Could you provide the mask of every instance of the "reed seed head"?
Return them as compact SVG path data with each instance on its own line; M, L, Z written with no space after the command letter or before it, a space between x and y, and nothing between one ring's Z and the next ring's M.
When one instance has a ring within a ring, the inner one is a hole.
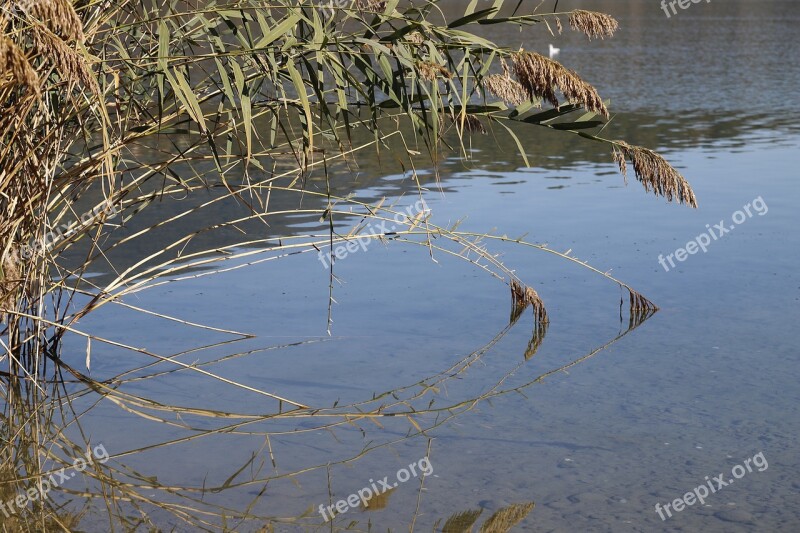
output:
M507 75L493 74L483 79L483 85L490 93L503 100L516 106L521 105L525 100L527 95L524 87L514 79Z
M652 192L656 195L665 197L670 202L674 200L694 208L698 206L694 192L686 179L660 155L651 150L642 147L630 145L622 141L614 141L613 159L618 165L621 173L626 177L627 169L626 160L630 161L634 169L636 179L641 182L647 192Z
M512 296L512 307L511 322L514 322L529 305L533 310L535 322L543 324L550 322L543 302L536 291L532 288L527 286L512 278L510 285Z
M85 38L81 21L76 12L70 0L35 0L32 4L30 10L31 14L35 18L51 31L68 42L74 41L85 42Z
M38 95L40 91L38 76L22 50L12 41L6 37L0 36L0 79L5 79L9 77L18 85L26 85Z
M520 51L512 56L515 75L527 93L530 99L541 98L547 101L554 106L559 106L559 101L555 91L559 90L571 103L580 103L587 109L608 118L609 114L598 93L595 88L580 78L576 73L557 62L534 52Z
M452 74L444 67L437 63L421 61L417 63L417 66L420 76L427 81L435 81L440 75L448 79L452 79Z
M619 26L618 21L609 15L597 12L582 10L575 10L570 13L569 20L570 26L575 30L583 32L590 39L593 37L598 37L602 39L605 37L611 37Z
M96 95L100 95L100 88L91 68L91 64L77 51L64 40L42 27L34 26L32 30L34 49L50 60L63 78L77 84L83 85Z

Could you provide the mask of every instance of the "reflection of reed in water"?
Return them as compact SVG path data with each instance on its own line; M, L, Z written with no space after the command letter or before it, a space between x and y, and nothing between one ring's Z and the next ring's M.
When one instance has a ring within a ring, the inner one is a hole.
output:
M526 308L533 306L534 340L518 349L530 359L548 327L533 295L520 284L515 290L510 321L494 338L438 373L351 404L279 410L269 414L223 412L211 408L167 404L130 392L128 387L145 381L210 368L225 361L254 355L254 350L235 351L236 340L226 344L228 355L187 368L162 368L168 363L162 359L98 382L61 360L58 345L50 355L59 370L47 380L39 379L38 386L10 375L5 395L2 497L5 501L63 467L70 467L74 458L86 455L87 442L69 440L68 434L84 434L80 421L91 412L78 407L88 401L93 406L100 399L109 400L123 412L138 415L144 428L149 424L168 425L180 431L178 438L124 451L117 450L109 463L88 468L84 476L52 490L48 499L30 506L18 519L21 530L38 530L31 524L47 524L47 531L80 528L83 524L140 525L154 528L182 524L197 528L225 531L224 521L235 518L245 524L269 523L276 529L313 527L317 518L301 513L279 516L265 512L271 499L287 480L313 479L317 474L361 460L369 454L407 440L427 439L427 432L445 424L485 402L511 392L520 392L546 377L587 359L625 335L628 331L580 359L521 384L506 384L528 361L522 360L488 383L479 363L522 318ZM197 441L224 438L233 442L244 435L261 437L274 467L272 472L259 466L258 453L246 458L221 479L209 478L200 486L168 480L156 465L146 469L125 465L125 458L136 464L138 456L185 446L196 449ZM278 470L283 450L321 442L325 437L332 461ZM531 511L524 504L498 512L483 524L481 531L499 532ZM392 501L387 493L370 501L365 510L390 510ZM354 454L351 428L358 427L367 446ZM288 355L300 343L272 346ZM237 509L221 503L232 498L248 504ZM103 435L95 430L92 439L102 443ZM480 394L468 393L477 384ZM283 448L274 445L287 440ZM419 489L420 501L426 493ZM335 530L345 526L336 522Z
M35 386L31 381L11 377L5 380L2 388L3 410L0 420L3 444L0 453L0 518L4 531L70 531L78 526L81 520L81 504L77 511L65 508L64 502L67 490L74 495L82 483L97 477L100 466L97 462L84 462L89 444L79 444L65 438L62 405L59 400L62 383L41 381ZM59 485L68 481L71 487ZM82 472L74 468L78 463Z

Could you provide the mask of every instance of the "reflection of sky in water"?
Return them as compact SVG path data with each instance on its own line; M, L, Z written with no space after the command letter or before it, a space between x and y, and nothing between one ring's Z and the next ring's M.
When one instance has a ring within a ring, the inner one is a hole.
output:
M787 117L799 80L796 2L716 2L698 4L667 21L656 2L597 2L621 20L619 38L590 44L580 35L566 34L557 40L563 62L582 74L615 102L614 136L664 150L694 185L701 207L693 211L647 195L631 175L627 187L614 169L607 148L562 134L529 134L526 147L538 168L522 170L510 143L497 150L479 139L470 165L445 160L438 184L431 173L421 173L434 223L448 225L466 217L459 229L519 236L566 250L630 284L663 308L650 321L597 356L526 391L496 399L436 430L431 459L437 476L426 481L418 523L425 528L455 512L484 506L486 515L512 502L535 501L538 505L522 527L529 530L789 530L800 521L797 503L798 366L796 325L800 300L797 167L800 137ZM506 287L463 262L439 255L433 264L424 248L377 242L337 263L333 339L236 359L217 368L225 376L318 404L352 400L423 378L482 345L504 327L509 305ZM225 274L166 286L141 294L135 304L191 320L261 335L232 349L242 350L324 336L329 278L313 253ZM544 298L553 323L540 350L509 382L521 383L589 352L618 334L619 289L601 278L563 260L533 250L487 243ZM188 456L181 447L129 460L141 471L158 464L159 479L202 484L204 474L223 480L263 444L256 438L221 438L195 441ZM138 314L105 309L81 321L84 328L165 354L212 341L214 334L190 332ZM424 455L425 441L413 440L333 471L334 490L344 496ZM132 387L133 392L186 405L198 401L196 390L208 390L203 401L220 409L242 410L242 394L186 373ZM769 461L769 470L752 474L662 524L653 505L670 501L761 450ZM452 396L475 394L520 361L531 332L527 314L462 383L453 385ZM84 425L98 433L111 453L177 434L101 406ZM364 443L356 429L340 431L340 446L328 438L276 441L280 466L284 471L347 456ZM767 216L757 216L667 273L656 259L675 250L760 195L770 208ZM325 476L313 474L298 486L276 484L262 511L297 512L327 500ZM374 514L353 513L345 519L371 520L381 528L404 529L413 515L417 494L410 485L393 492L386 509ZM367 158L360 170L374 185L356 192L363 199L414 192L413 181L386 166L387 179L378 179L380 164ZM132 361L96 353L92 369L101 377ZM366 439L400 437L408 427L388 423ZM246 499L240 492L220 494L218 501L239 508ZM535 34L538 45L553 40L537 27L519 39ZM315 224L301 218L287 225L301 229ZM135 424L136 434L112 432ZM227 353L225 346L197 358Z

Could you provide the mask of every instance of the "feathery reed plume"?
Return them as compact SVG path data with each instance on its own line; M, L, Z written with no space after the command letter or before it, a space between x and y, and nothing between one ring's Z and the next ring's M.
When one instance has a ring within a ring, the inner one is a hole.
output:
M97 81L91 70L91 66L86 59L63 40L43 27L34 25L31 29L34 47L42 56L51 60L63 79L85 86L95 95L100 95L100 89Z
M512 530L512 528L524 519L533 509L535 505L533 501L525 504L513 504L499 510L490 517L481 527L479 533L504 533Z
M533 288L526 286L512 278L510 285L512 296L512 303L511 322L516 321L524 310L531 305L533 309L534 318L537 323L545 323L549 322L544 304L538 294Z
M483 124L476 116L467 114L465 115L463 124L466 131L470 133L475 133L486 134L487 130ZM459 116L454 119L460 124Z
M483 79L483 86L492 94L508 103L518 106L522 104L525 100L526 96L525 88L517 81L507 75L493 74Z
M40 90L38 76L23 52L14 42L5 37L0 37L0 77L5 78L9 75L18 85L26 85L36 93L39 94Z
M627 177L627 168L626 159L632 163L637 180L641 182L648 193L652 191L655 195L664 197L670 202L675 199L680 203L696 208L698 204L694 193L690 185L684 177L661 156L653 151L642 147L630 145L622 141L614 141L613 158L618 165L623 176Z
M605 37L612 37L619 25L616 19L606 14L597 12L582 10L574 10L570 13L569 20L570 26L575 30L583 32L591 40L592 37L599 37L602 39Z
M440 75L448 79L452 79L452 74L444 66L431 62L421 61L416 64L422 78L428 81L433 81Z
M31 14L54 33L67 41L72 41L85 42L82 24L72 4L69 0L37 0L32 3L31 10Z
M543 98L556 107L560 104L555 91L560 90L569 101L575 103L580 103L589 110L608 118L609 114L607 110L595 88L583 80L573 71L564 67L559 63L534 52L521 51L512 55L515 75L528 94L530 99Z

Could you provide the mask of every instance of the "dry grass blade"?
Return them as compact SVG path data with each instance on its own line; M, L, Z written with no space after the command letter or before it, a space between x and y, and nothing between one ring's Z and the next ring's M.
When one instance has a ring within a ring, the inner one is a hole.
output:
M593 37L611 37L619 26L618 21L609 15L604 13L582 10L575 10L570 13L569 20L570 25L574 30L583 32L590 39Z
M371 511L384 509L387 507L391 494L397 489L391 488L382 493L373 495L367 500L363 507L366 510Z
M694 192L686 179L660 155L650 149L631 145L623 141L614 141L613 159L618 165L621 173L626 177L627 171L626 159L632 163L637 180L641 182L647 192L652 192L658 196L663 196L669 201L677 200L679 203L688 205L694 208L698 206Z
M559 101L555 91L561 91L566 98L572 103L580 103L589 110L609 118L609 113L607 109L595 88L579 77L576 73L557 62L534 52L520 51L512 56L514 67L514 73L531 100L542 98L554 106L559 106Z
M357 0L357 4L359 8L366 11L375 12L381 12L385 10L387 4L386 0Z
M480 533L505 533L511 530L517 524L527 517L535 505L533 501L525 504L513 504L498 511L491 516L481 527Z

